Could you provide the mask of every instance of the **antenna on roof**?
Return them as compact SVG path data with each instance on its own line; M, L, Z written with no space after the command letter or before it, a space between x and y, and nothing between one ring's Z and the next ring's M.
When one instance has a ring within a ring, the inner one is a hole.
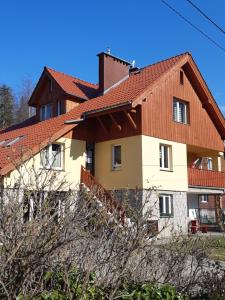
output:
M110 54L111 50L110 52L110 47L107 47L106 49L106 53L109 54Z

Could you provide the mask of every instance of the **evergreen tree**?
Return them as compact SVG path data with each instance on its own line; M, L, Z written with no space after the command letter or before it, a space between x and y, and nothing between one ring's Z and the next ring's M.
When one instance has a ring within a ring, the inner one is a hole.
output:
M14 120L13 116L14 104L14 98L13 94L12 89L4 84L2 85L0 85L0 129L8 127L13 124Z

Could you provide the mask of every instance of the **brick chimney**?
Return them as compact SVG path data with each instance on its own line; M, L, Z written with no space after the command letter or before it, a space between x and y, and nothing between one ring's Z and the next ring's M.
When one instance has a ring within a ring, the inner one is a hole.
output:
M107 52L102 52L97 55L99 58L99 94L103 94L109 89L129 76L129 72L131 65L132 64L124 60L110 54L110 50L108 49L107 48Z

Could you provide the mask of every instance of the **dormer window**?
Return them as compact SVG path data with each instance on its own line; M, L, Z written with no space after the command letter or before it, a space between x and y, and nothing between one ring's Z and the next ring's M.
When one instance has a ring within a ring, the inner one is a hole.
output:
M56 115L58 116L62 114L62 108L61 101L57 101L57 108Z
M42 105L40 111L40 119L41 121L46 120L52 117L52 105L50 104L46 104L48 105Z

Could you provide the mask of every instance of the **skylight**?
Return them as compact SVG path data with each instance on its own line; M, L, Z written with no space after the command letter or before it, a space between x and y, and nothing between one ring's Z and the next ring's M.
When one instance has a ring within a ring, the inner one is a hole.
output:
M9 142L5 141L6 142L8 142L4 144L4 147L9 147L13 145L23 139L25 136L20 136L15 138Z
M2 146L6 143L8 142L8 138L7 140L0 141L0 146Z

